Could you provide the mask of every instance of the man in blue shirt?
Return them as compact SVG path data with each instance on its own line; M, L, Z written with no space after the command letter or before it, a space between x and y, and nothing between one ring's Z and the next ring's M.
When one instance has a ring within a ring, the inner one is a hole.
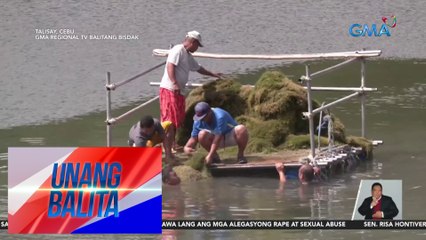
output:
M217 151L220 147L224 147L236 145L238 146L238 154L237 158L239 163L247 163L244 153L248 140L248 132L246 127L237 123L228 112L220 108L212 108L205 102L200 102L196 104L195 109L194 122L191 137L186 144L184 148L185 153L189 154L195 151L194 147L198 142L209 152L205 159L206 164L209 165L214 162L220 161Z

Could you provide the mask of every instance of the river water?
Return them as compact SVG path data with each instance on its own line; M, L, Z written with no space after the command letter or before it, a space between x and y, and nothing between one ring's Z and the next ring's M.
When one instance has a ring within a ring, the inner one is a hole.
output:
M204 52L272 54L325 52L370 49L380 49L384 52L380 58L367 62L367 87L376 87L380 90L367 96L367 137L384 140L384 145L375 149L373 161L358 168L355 173L337 177L321 184L301 188L296 182L289 182L281 189L276 179L240 178L211 179L163 189L163 208L177 219L345 219L351 218L360 179L403 179L403 219L425 219L426 211L420 208L426 195L424 180L426 152L424 148L426 109L426 91L425 74L426 60L425 37L426 7L423 1L265 1L261 2L243 1L230 3L225 1L77 1L3 1L0 10L0 51L2 55L0 62L0 195L0 219L7 218L7 146L105 146L105 94L103 86L106 72L111 71L113 83L128 78L162 61L150 55L153 48L165 48L182 40L185 32L195 29L203 34ZM404 236L422 239L426 233L422 231L173 231L166 231L167 236L182 239L277 239L368 239L372 237L399 239ZM235 76L243 83L253 83L265 69L280 69L295 80L304 73L304 64L279 61L244 61L199 59L200 63L210 69ZM113 115L116 116L157 94L157 89L149 86L149 81L159 81L162 69L113 92ZM137 35L139 40L36 40L36 29L65 29L72 29L76 35ZM391 29L391 37L351 37L347 31L352 23L381 25L381 17L397 15L397 26ZM360 64L357 63L315 80L314 86L359 86ZM357 99L331 109L343 121L349 134L360 135L360 106ZM113 145L125 145L128 129L140 116L135 116L113 129ZM342 94L315 92L314 97L321 101L330 102ZM332 65L335 61L310 63L313 71ZM158 102L146 107L145 112L158 116ZM209 80L192 73L191 82Z

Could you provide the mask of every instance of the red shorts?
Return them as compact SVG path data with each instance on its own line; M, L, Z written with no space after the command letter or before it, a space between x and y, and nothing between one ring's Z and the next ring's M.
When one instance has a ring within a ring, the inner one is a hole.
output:
M164 88L160 88L160 94L159 92L160 100L160 106L161 122L170 121L178 128L182 126L184 121L185 115L185 97L178 93L174 93L174 92Z

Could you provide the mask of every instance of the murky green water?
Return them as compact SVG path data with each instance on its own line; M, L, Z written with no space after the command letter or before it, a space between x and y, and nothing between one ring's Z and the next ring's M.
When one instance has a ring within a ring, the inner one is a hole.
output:
M220 178L185 184L175 187L165 186L163 190L163 208L171 219L350 219L354 205L360 179L403 179L403 199L404 219L425 219L426 212L416 207L422 204L426 191L424 184L425 161L426 153L424 146L426 107L426 86L423 72L426 62L421 60L407 60L401 61L381 60L367 62L367 75L366 86L377 87L380 91L368 94L367 109L367 137L384 140L384 145L375 149L373 162L360 166L353 174L347 174L313 186L301 186L296 182L289 182L281 189L277 179L251 178ZM6 218L6 180L7 172L5 152L8 146L101 146L105 144L104 111L60 122L37 126L25 126L0 130L0 134L5 141L0 142L1 162L1 217ZM249 239L290 238L328 238L332 239L351 238L355 239L377 236L395 239L407 234L413 238L422 238L423 231L408 232L400 231L389 232L381 231L240 231L166 231L165 234L185 239L207 239L211 238L232 239L244 237ZM313 86L359 86L360 72L360 63L355 63L347 67L315 80ZM333 108L332 112L342 119L349 134L360 135L360 104L358 100L354 100ZM113 128L113 144L126 146L128 128L140 117L135 117ZM303 63L275 67L296 79L305 72ZM314 92L314 97L319 100L328 102L343 94ZM238 77L242 83L252 83L264 69ZM148 106L143 113L158 115L158 102ZM334 62L310 62L313 71L330 65ZM134 106L114 110L114 117Z
M217 53L280 54L330 52L359 50L363 48L383 50L383 58L426 58L426 48L423 40L426 21L426 9L422 0L374 1L363 0L353 1L296 1L286 0L222 2L204 0L196 1L185 0L177 2L124 0L120 1L64 1L60 3L50 0L22 0L10 1L2 0L0 11L0 51L3 57L0 63L0 76L2 104L0 108L0 128L32 124L43 124L104 110L104 85L106 72L110 70L113 82L126 79L161 62L161 58L151 56L154 48L168 48L170 44L180 43L186 32L195 29L201 32L205 46L201 51ZM130 34L139 36L139 40L36 40L35 29L70 28L78 35L111 35ZM123 87L114 95L116 106L124 106L154 94L148 83L161 80L163 71L159 70L128 86ZM381 18L393 14L398 17L398 25L391 30L392 37L351 37L347 31L352 23L382 25ZM242 73L273 64L281 64L281 61L243 61L200 59L200 63L208 68L228 74L237 72ZM194 73L190 79L197 81L202 77Z

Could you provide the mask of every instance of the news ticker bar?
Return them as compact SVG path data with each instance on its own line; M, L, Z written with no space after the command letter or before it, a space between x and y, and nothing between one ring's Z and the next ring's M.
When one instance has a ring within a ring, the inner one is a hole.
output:
M358 220L354 221L346 220L163 220L162 225L162 229L190 229L194 230L207 229L275 229L328 229L332 230L341 229L355 230L362 229L413 229L423 230L426 229L426 220L379 220L381 221L373 220ZM8 229L8 220L0 220L0 229Z
M381 221L373 220L358 220L354 221L346 220L163 220L162 225L162 229L282 229L280 230L287 229L426 229L426 220L379 220Z

